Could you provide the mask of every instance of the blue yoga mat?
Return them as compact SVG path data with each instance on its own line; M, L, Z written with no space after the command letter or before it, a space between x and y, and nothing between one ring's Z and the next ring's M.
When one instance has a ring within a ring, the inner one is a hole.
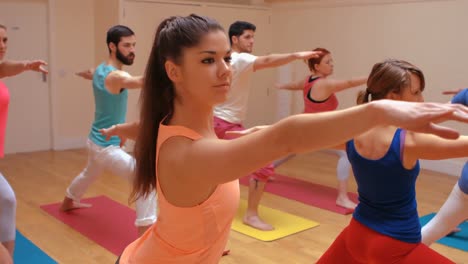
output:
M18 231L16 231L16 242L14 254L14 264L29 264L33 263L38 264L56 264L57 262L50 257L44 252L29 240L25 237Z
M441 238L436 242L444 245L462 250L468 252L468 221L466 221L459 225L461 229L461 231L448 236ZM419 218L422 226L423 226L431 220L435 215L435 213L432 213Z

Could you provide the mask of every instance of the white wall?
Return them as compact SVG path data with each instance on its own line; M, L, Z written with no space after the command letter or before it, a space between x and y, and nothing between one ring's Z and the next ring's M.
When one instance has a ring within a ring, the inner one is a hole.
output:
M94 19L94 35L95 47L94 45L95 53L95 66L103 62L101 61L107 60L109 54L108 49L106 45L106 35L109 28L117 24L120 24L120 15L121 11L120 0L99 0L94 2L94 11L93 15Z
M94 0L49 0L49 24L51 49L50 50L50 75L52 99L53 141L53 149L60 149L81 147L85 145L86 139L94 113L94 104L91 85L89 81L82 80L74 75L76 71L89 68L94 65L95 58L94 37Z
M144 5L151 5L151 1L111 0L48 0L51 37L51 48L50 71L52 99L53 141L53 149L83 148L94 116L94 101L91 82L79 78L74 75L76 71L95 66L107 58L108 52L105 43L105 34L110 26L120 23L128 23L123 14L136 16L143 28L132 24L128 24L136 32L138 44L137 51L137 59L136 64L126 69L133 74L139 74L143 73L156 25L154 15L162 13L167 16L174 15L178 7L165 6L160 2L174 3L179 1L155 1L154 5L164 6L164 10L155 9L157 13L145 12L146 18L142 18L143 13L133 14L131 10L122 10L131 2L133 6ZM223 10L220 12L215 11L205 15L217 14L220 20L231 18L230 22L236 18L250 20L258 24L263 29L258 39L265 39L255 47L260 54L271 52L271 27L268 23L269 18L265 16L265 7L256 11L248 6L226 5L227 0L219 5L207 4L200 5L207 13L216 9ZM266 94L272 85L271 70L256 75L260 78L253 81L257 88L253 93L253 97ZM133 91L130 95L127 119L132 120L137 118L138 111L137 106L139 91ZM262 117L269 113L259 113L255 115L253 110L249 117L250 124L261 122ZM259 105L252 104L251 108L267 111ZM194 12L189 5L185 14ZM242 11L236 14L232 11L239 7ZM270 82L267 88L264 80ZM271 117L267 116L266 120L270 121ZM215 2L209 1L201 0L205 2Z
M461 0L431 1L377 1L373 0L331 1L284 1L285 3L270 0L272 9L271 24L262 24L258 31L262 39L257 39L256 54L263 54L273 52L287 52L314 48L320 46L325 47L332 51L335 61L335 78L344 78L361 75L367 75L375 62L390 57L406 59L422 68L427 78L426 99L432 101L448 101L449 98L440 94L442 90L468 86L467 76L464 70L468 55L465 47L468 42L468 35L463 30L468 21L464 11L468 10L468 1ZM74 72L95 65L107 56L104 40L106 31L109 26L120 21L123 0L79 0L49 0L50 58L50 75L52 99L53 143L54 149L83 147L93 118L94 106L91 83L75 77ZM279 94L281 106L269 107L269 111L281 112L283 116L288 112L297 113L302 110L302 98L299 94L289 97L285 94ZM297 61L281 73L282 80L302 78L307 72L306 64ZM424 164L426 168L457 174L461 168L462 160ZM256 83L266 83L270 85L280 78L280 73L274 69L269 73L255 75ZM354 105L357 89L339 94L340 108ZM455 124L464 134L468 134L466 126ZM262 123L268 123L273 120L272 116L266 116ZM142 67L131 67L130 71L142 72ZM226 10L226 16L232 17L232 6ZM252 93L251 101L255 102L256 97L264 95ZM274 98L277 94L268 87L266 92L272 91ZM144 60L143 53L138 53L139 59ZM156 25L148 25L151 32ZM256 116L252 121L260 121ZM241 17L247 21L250 17ZM129 113L135 115L136 110Z
M386 4L391 1L354 1L350 2L338 1L318 1L314 4L301 3L273 4L273 30L278 33L274 42L274 51L284 51L310 49L317 47L325 47L331 51L335 62L335 78L346 78L356 76L368 75L374 63L387 58L396 58L408 60L422 69L426 77L426 89L424 93L426 101L447 102L450 98L441 94L441 90L468 87L468 76L466 72L466 62L468 58L468 35L464 30L468 22L466 14L468 7L468 1L460 0L451 1L433 1ZM424 162L424 167L454 174L458 174L465 159L433 163ZM358 88L338 94L341 108L354 105ZM306 65L302 63L294 63L293 78L301 78L308 73ZM302 98L299 92L293 98L292 112L300 112L303 107ZM451 124L464 134L468 134L468 126L457 124Z
M9 153L26 152L50 149L52 144L51 138L52 132L51 126L50 93L48 78L41 73L33 72L27 72L10 78L1 79L10 89L10 102L8 113L8 123L6 128L4 152ZM48 60L48 39L47 0L0 0L0 24L6 25L9 38L8 51L5 58L17 60L32 59ZM31 40L34 40L34 45L31 45Z
M124 11L124 16L122 22L130 27L135 31L137 39L137 56L134 65L128 68L129 72L136 75L144 72L149 54L151 49L156 27L165 18L171 15L187 15L191 13L208 16L217 20L227 31L230 24L237 20L247 20L257 25L256 42L254 49L254 54L259 55L267 54L272 52L272 34L270 21L271 11L268 7L257 7L245 5L232 5L195 2L169 1L160 0L156 1L150 1L126 0L123 5ZM275 95L273 85L275 70L268 69L260 71L254 74L251 86L247 118L245 123L249 126L257 124L271 123L273 120L275 105ZM139 90L130 91L129 98L128 111L127 120L134 120L138 118L138 108Z

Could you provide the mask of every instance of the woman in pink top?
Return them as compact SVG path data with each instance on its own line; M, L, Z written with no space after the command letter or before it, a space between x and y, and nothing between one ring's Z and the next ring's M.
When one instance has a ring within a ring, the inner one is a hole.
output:
M1 81L2 78L16 75L28 70L40 71L45 73L47 72L42 66L47 64L42 61L9 61L4 59L7 49L7 44L8 40L6 27L0 24L0 158L4 157L4 144L9 101L10 98L8 89L5 84ZM16 226L15 227L16 207L16 202L15 195L11 187L5 178L0 172L0 244L0 263L11 263L14 249Z
M365 84L368 77L363 77L346 80L335 80L328 77L333 74L334 66L333 59L330 52L326 49L322 48L317 48L313 50L322 52L317 58L311 58L307 61L309 69L312 74L304 80L297 83L282 85L278 88L292 90L303 90L304 106L304 113L316 113L336 110L338 106L338 101L335 93ZM348 181L351 170L351 166L344 151L338 150L333 150L339 157L337 165L338 191L336 205L350 209L354 209L357 205L348 198ZM277 162L278 165L282 163L293 156L291 156Z
M218 263L224 250L239 200L238 179L278 158L292 153L314 150L335 145L376 126L391 124L438 134L450 138L458 137L458 133L450 129L437 126L429 122L453 119L468 122L468 109L462 106L446 104L415 104L392 101L379 101L341 111L309 115L301 115L289 117L263 130L232 140L218 139L213 128L213 107L226 99L231 81L230 56L230 44L220 24L210 18L191 15L186 17L171 17L163 21L157 29L145 74L145 82L141 95L140 123L118 125L102 132L107 135L116 135L136 139L135 153L137 165L133 199L139 195L147 195L156 188L158 192L158 221L139 238L126 248L117 262L123 264L134 263L143 264L148 263L181 264L200 263L209 264Z

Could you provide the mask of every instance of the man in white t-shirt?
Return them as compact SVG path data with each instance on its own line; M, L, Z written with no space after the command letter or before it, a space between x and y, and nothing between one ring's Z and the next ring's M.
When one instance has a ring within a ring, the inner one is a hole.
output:
M276 67L286 64L298 59L302 60L317 56L318 52L308 51L298 52L286 54L273 54L265 56L255 56L251 54L254 42L254 36L256 28L253 24L243 21L237 21L229 27L229 36L232 48L232 59L231 64L233 73L231 87L225 102L215 107L214 112L214 124L216 133L219 138L229 139L229 136L224 134L228 131L241 130L245 129L242 124L245 121L246 115L251 76L253 72L262 69ZM260 219L258 215L258 206L268 178L274 174L274 166L271 164L253 173L250 178L247 211L243 219L243 223L261 230L273 230L274 227Z

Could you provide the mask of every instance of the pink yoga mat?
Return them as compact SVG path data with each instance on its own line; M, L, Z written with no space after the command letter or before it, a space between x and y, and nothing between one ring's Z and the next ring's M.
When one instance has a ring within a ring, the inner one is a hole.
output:
M134 224L136 214L132 209L112 200L105 196L100 196L81 200L85 203L91 203L93 207L79 209L67 212L63 212L59 210L61 203L50 204L41 206L42 209L59 220L116 255L120 255L126 246L135 240L138 236L136 228Z
M265 191L286 198L304 203L316 207L345 215L350 214L354 211L353 210L342 207L336 205L337 190L334 188L305 181L289 177L283 175L275 174L275 180L266 184ZM239 180L242 185L248 186L249 181L249 177L244 177ZM357 203L358 201L357 194L353 193L348 193L351 200Z

